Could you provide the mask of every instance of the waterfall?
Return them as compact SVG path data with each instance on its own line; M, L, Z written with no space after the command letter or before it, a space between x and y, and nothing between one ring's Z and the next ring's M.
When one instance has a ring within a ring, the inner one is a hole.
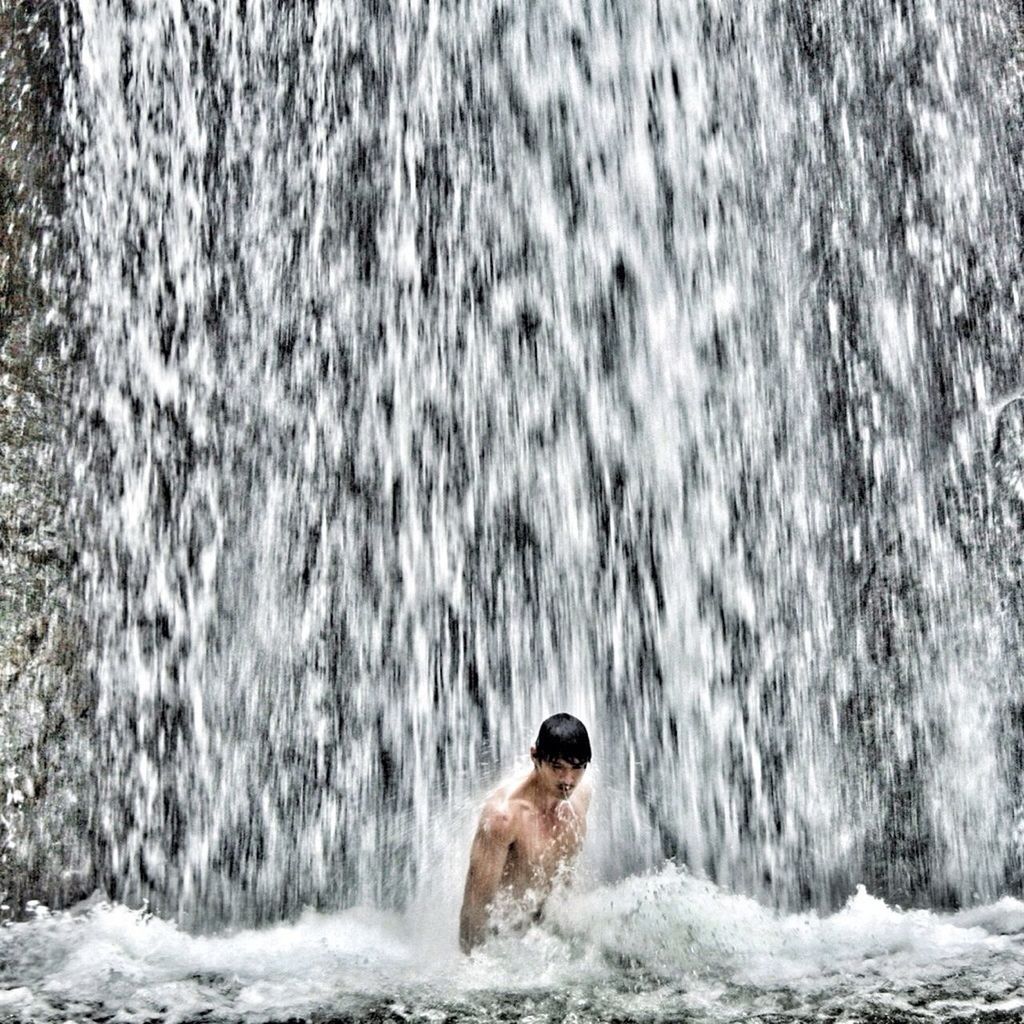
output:
M275 920L311 906L402 905L458 856L477 802L526 752L543 716L569 710L589 724L595 749L591 859L607 879L675 862L777 905L831 905L861 882L887 898L946 905L997 895L1018 878L1021 763L1021 419L1019 87L1012 12L970 0L558 0L540 4L421 0L71 0L65 5L68 352L74 384L67 412L74 598L95 712L89 716L90 853L97 881L115 896L202 924Z

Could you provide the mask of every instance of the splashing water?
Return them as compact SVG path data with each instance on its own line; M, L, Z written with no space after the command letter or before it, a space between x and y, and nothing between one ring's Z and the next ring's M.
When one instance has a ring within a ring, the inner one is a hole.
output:
M15 1020L91 1019L268 1021L285 1019L468 1020L520 1019L643 1020L678 1016L703 1022L755 1017L834 1020L837 1011L861 1019L894 1021L1020 1014L1023 979L1024 904L1010 899L957 916L893 909L861 891L833 916L781 915L668 868L657 875L633 878L614 885L564 895L552 906L547 921L522 936L494 938L468 959L457 954L453 933L431 935L426 922L364 908L326 915L308 911L293 923L257 930L194 937L155 917L104 904L79 917L45 914L0 933L0 983L16 986L0 992L0 1012Z

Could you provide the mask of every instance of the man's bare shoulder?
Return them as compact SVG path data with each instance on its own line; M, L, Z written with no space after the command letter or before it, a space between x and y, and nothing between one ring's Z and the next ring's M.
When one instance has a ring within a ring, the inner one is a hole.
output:
M507 786L503 786L492 793L487 799L481 811L478 830L480 834L495 842L499 841L511 844L516 838L522 816L521 801L516 799Z

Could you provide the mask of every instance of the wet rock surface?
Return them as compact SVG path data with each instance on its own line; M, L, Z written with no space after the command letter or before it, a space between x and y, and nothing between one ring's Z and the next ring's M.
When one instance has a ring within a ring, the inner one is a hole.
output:
M68 688L75 660L71 635L61 611L67 568L61 521L65 474L60 441L65 374L58 333L66 299L55 288L62 186L62 159L59 128L61 101L59 17L56 3L15 2L0 4L0 905L0 920L17 914L29 896L54 896L70 891L65 837L73 837L73 802L64 783L73 757L67 722L78 712Z

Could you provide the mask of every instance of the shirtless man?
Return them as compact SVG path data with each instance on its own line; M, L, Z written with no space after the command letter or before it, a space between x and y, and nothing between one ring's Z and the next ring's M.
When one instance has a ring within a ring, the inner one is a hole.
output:
M486 801L472 846L460 921L460 946L467 953L485 939L491 909L498 897L505 895L517 904L538 914L560 868L576 857L586 833L586 816L591 794L590 786L580 784L591 757L589 736L583 723L569 714L556 714L543 721L531 753L533 768L525 778L500 787Z

